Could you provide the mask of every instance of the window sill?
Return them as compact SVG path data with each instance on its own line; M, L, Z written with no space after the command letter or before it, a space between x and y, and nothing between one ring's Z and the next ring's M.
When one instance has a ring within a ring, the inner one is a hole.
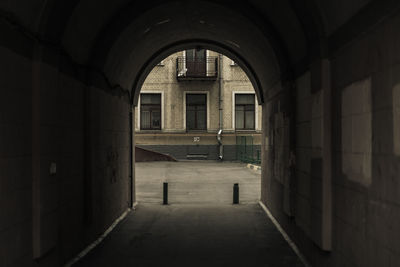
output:
M247 129L238 129L240 130L236 129L235 128L235 133L257 133L257 130L253 129L245 130Z
M160 133L163 131L160 129L149 129L143 130L145 129L139 129L141 130L137 130L136 133Z
M203 129L205 130L186 130L186 133L207 133L208 132L207 129Z

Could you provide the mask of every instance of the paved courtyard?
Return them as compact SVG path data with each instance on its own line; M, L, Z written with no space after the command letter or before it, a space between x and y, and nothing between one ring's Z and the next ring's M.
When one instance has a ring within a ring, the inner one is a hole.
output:
M261 175L255 171L246 168L246 164L229 162L203 161L184 161L182 162L143 162L135 164L136 170L136 194L138 203L162 203L163 189L163 183L168 181L168 196L170 204L209 204L213 203L224 204L228 204L232 203L233 187L234 183L239 183L240 204L257 203L260 198Z

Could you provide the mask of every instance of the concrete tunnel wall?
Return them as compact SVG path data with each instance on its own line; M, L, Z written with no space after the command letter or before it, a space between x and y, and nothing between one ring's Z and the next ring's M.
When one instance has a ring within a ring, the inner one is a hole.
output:
M400 33L399 15L390 17L364 32L349 44L333 53L329 61L330 88L332 96L330 101L331 109L327 111L324 96L329 89L324 82L324 62L313 63L310 69L295 80L295 100L290 99L288 90L283 89L276 98L263 106L264 116L268 117L268 121L264 121L264 134L275 140L264 152L262 187L264 191L263 200L314 266L396 266L400 264L399 237L399 228L400 210L398 204L400 199L399 172L400 160L396 144L400 137L398 129L398 95L400 68L398 45ZM316 246L322 239L320 226L323 219L324 200L323 179L324 146L326 113L332 112L332 180L331 184L332 204L332 247L328 254ZM290 146L293 141L296 163L294 168L290 166ZM288 181L287 176L296 178ZM296 107L294 115L292 107Z
M2 90L4 94L1 98L2 113L1 130L1 165L0 266L58 266L75 256L77 252L100 235L123 212L128 208L130 199L129 193L129 115L130 103L128 95L113 95L94 86L87 85L76 73L76 68L58 53L46 48L35 45L29 39L22 39L25 51L32 54L22 55L3 46L0 48L2 61ZM56 173L50 173L50 165L56 163ZM19 45L19 39L13 40L15 46ZM86 159L90 152L90 162ZM38 255L42 255L39 260L35 260ZM22 37L17 35L8 38Z
M396 266L400 264L399 252L400 190L398 175L400 163L399 81L400 57L399 49L400 19L398 4L387 1L353 1L351 6L333 4L329 1L321 1L318 7L327 44L321 46L310 27L311 21L297 21L296 15L306 12L294 3L266 1L263 15L249 21L248 17L254 9L243 8L245 25L267 25L264 15L277 32L265 30L255 32L265 36L253 54L247 54L231 44L217 39L218 30L211 33L197 25L192 32L177 27L183 31L167 40L169 45L196 39L213 41L245 66L251 67L263 91L263 152L262 199L313 266ZM113 30L122 23L95 23L96 19L111 18L119 3L113 8L105 4L94 11L93 20L83 19L90 4L84 1L65 9L52 2L46 7L38 8L39 3L31 1L29 11L6 3L1 3L0 44L1 65L0 133L0 266L60 266L97 237L131 205L130 187L129 116L133 94L128 91L144 73L143 66L149 67L170 50L156 45L146 49L145 45L160 33L156 31L145 41L138 43L126 36L138 36L135 27L148 23L139 16L137 24L124 25L118 33ZM210 19L223 30L230 27L217 19L223 12L207 13ZM150 25L159 22L160 9L154 11ZM62 36L62 47L48 40L49 36L56 38ZM175 6L178 16L187 11ZM72 15L58 14L62 10L71 10ZM285 14L282 24L275 14ZM176 28L165 29L163 38ZM98 36L92 29L104 27ZM240 43L235 34L228 38ZM64 23L64 30L53 28ZM136 10L142 15L146 8ZM327 177L327 168L333 168Z

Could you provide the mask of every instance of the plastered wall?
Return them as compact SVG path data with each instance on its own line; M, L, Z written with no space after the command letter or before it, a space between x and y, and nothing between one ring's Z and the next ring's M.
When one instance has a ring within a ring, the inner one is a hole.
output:
M77 76L76 67L60 54L45 47L34 46L30 41L23 39L29 49L24 54L0 47L0 53L2 59L0 85L2 95L0 113L0 266L59 266L69 260L104 231L129 207L129 111L130 105L128 96L112 94L102 87L92 87Z
M335 52L330 58L332 98L329 102L332 106L332 179L331 183L332 209L331 248L326 253L322 248L324 233L322 229L324 212L327 208L323 205L324 193L321 189L324 179L324 139L329 137L324 131L325 116L324 87L312 86L322 80L314 70L307 71L297 78L291 95L295 97L295 125L295 142L293 147L296 158L292 214L287 214L285 204L287 192L281 179L282 175L276 171L276 164L290 167L290 157L281 154L285 151L278 148L276 133L282 117L282 100L279 95L284 95L288 89L282 86L280 94L264 104L264 116L268 116L268 120L263 122L264 133L263 138L263 165L262 198L273 213L313 266L345 266L358 267L381 266L394 267L400 264L399 238L400 230L399 204L400 198L399 168L400 164L399 151L399 113L400 54L397 48L400 43L400 16L392 16L356 38L349 44Z

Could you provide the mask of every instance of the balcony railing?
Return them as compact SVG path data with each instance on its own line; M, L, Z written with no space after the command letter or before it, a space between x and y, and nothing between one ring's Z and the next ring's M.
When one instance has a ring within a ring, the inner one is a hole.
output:
M218 57L214 56L215 57L209 56L207 58L195 60L182 57L178 57L177 60L176 71L178 81L189 80L216 80L218 73Z

